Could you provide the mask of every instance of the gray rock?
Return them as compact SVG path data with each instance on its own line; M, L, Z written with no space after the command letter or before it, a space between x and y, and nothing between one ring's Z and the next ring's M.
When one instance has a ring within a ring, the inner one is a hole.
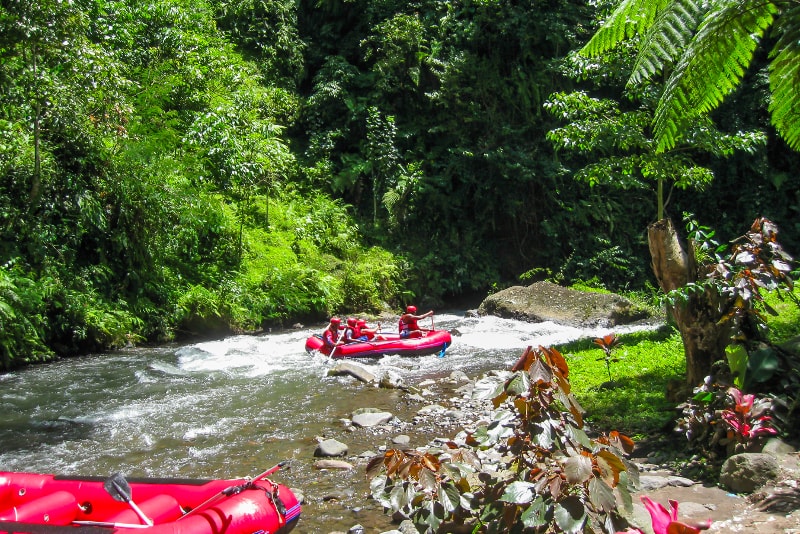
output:
M334 439L327 439L319 443L314 453L314 457L333 457L346 455L348 451L348 446Z
M684 477L676 476L668 476L667 481L669 486L678 487L690 487L696 484L696 482L690 479Z
M790 454L796 452L795 448L779 438L770 438L764 446L761 452L775 457L779 457L786 454Z
M406 519L401 522L398 529L402 534L419 534L419 532L411 520Z
M611 326L631 323L651 317L651 313L621 296L611 293L584 292L567 288L548 282L537 282L527 287L515 286L505 289L487 297L481 304L478 310L479 315L493 315L531 322L541 322L548 321L573 326Z
M360 427L372 427L385 424L393 418L392 414L388 412L376 412L374 413L363 413L357 414L352 417L353 425Z
M348 530L348 534L365 534L366 530L362 525L358 524L352 527Z
M407 435L398 435L392 439L392 443L396 445L407 446L410 442L410 437Z
M667 486L669 482L667 477L660 476L644 475L639 476L639 486L638 490L642 492L652 491Z
M383 374L380 379L380 387L388 389L402 389L404 386L404 384L402 376L395 372L390 370L386 370Z
M327 372L328 376L336 376L349 375L365 383L372 383L376 381L375 375L358 365L351 362L339 362Z
M768 454L760 453L743 453L732 456L726 460L722 467L720 475L720 483L731 491L739 493L750 493L767 482L777 479L780 474L780 468L776 458Z
M338 460L322 459L324 460L319 460L314 463L314 468L319 469L349 470L353 470L354 466L348 462L342 460Z
M469 382L470 380L469 376L464 372L459 370L455 370L449 375L449 380L456 383L465 382Z

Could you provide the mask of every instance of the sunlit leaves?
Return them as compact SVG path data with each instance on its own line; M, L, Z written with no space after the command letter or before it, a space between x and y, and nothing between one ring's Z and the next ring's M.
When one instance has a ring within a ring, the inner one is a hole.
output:
M800 123L797 91L787 89L796 86L800 63L797 45L798 22L797 9L783 8L779 2L730 0L708 3L697 0L681 0L673 2L642 2L635 0L623 0L582 52L595 57L631 38L639 38L637 67L631 79L633 85L665 72L669 73L665 91L660 100L654 121L657 152L666 152L677 145L696 119L716 108L740 83L765 35L772 29L781 37L770 51L771 86L773 97L770 102L773 123L793 149L800 147Z
M556 349L540 347L535 350L529 347L513 366L514 372L506 377L499 392L493 385L475 393L485 399L488 390L498 392L492 400L496 407L491 422L481 426L465 439L466 445L506 458L480 463L454 442L446 443L447 451L436 469L430 464L431 473L438 473L436 491L425 488L413 470L397 467L407 461L418 462L424 453L392 450L373 459L368 466L368 477L383 471L375 467L382 465L388 476L385 483L372 485L373 494L382 503L387 502L386 494L402 495L397 488L414 481L425 497L412 502L410 514L416 524L422 524L434 515L440 525L451 521L471 525L480 524L490 532L509 531L520 523L529 529L549 525L564 532L582 532L584 528L598 529L602 525L612 524L619 506L629 508L631 499L627 486L633 465L625 462L621 455L632 448L632 440L616 432L593 441L582 429L582 409L570 394L566 393L569 389L567 360ZM450 462L467 461L470 469L450 468ZM406 503L395 497L393 509Z

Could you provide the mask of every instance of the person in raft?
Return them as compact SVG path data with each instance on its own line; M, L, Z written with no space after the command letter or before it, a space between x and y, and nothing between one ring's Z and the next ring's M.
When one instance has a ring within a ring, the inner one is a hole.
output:
M346 321L346 325L344 329L344 343L351 343L357 341L359 341L357 331L357 321L354 317L349 317Z
M422 336L422 330L418 323L419 320L430 317L435 313L431 310L421 315L416 315L417 309L414 305L408 305L405 313L401 315L398 324L399 333L401 338L413 338Z
M325 345L329 347L334 347L344 343L342 335L341 337L339 332L341 321L340 317L332 317L328 326L322 334L322 338Z
M369 341L373 339L382 340L384 337L376 335L380 332L382 326L378 322L378 327L375 329L368 328L367 325L366 320L362 319L358 319L356 323L355 338L361 341Z

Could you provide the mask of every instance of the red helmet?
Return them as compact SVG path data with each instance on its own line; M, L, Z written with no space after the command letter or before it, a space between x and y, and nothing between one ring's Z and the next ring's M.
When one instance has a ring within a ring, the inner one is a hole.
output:
M341 319L338 317L333 317L330 319L330 323L334 324L338 324L337 325L341 323Z
M412 314L417 312L417 310L416 306L410 305L408 307L407 305L406 312L408 313L412 313Z
M347 325L353 327L351 326L356 326L356 319L351 317L347 318Z
M357 321L357 325L362 327L365 326L366 326L366 320L362 319L360 319Z

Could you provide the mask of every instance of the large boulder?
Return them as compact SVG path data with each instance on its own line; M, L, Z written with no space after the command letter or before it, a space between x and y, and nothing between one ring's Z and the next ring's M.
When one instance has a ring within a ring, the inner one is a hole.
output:
M776 480L780 474L780 466L777 459L769 454L759 453L741 453L728 458L723 465L720 474L720 483L729 490L739 493L749 493L769 482Z
M586 292L563 287L549 282L537 282L529 286L513 286L489 296L482 302L478 310L479 316L492 315L531 322L542 322L549 321L569 326L582 327L623 325L651 318L650 312L618 294Z

